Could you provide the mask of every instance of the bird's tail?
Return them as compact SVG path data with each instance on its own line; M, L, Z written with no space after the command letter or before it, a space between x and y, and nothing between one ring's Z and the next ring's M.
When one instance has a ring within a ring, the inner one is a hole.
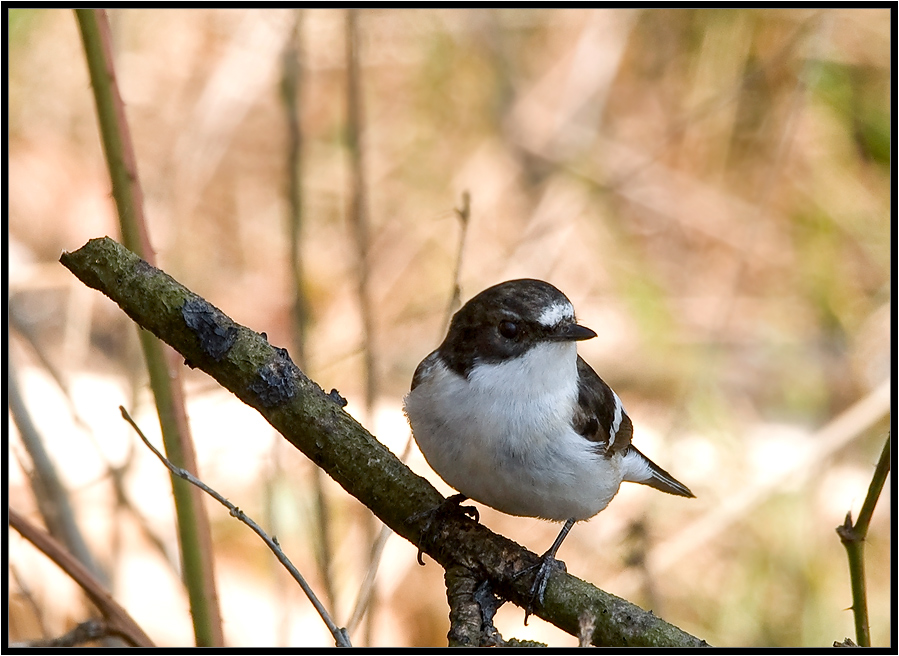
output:
M624 480L646 485L670 494L691 498L695 496L687 487L678 481L666 471L654 463L645 456L634 446L630 445L624 459Z

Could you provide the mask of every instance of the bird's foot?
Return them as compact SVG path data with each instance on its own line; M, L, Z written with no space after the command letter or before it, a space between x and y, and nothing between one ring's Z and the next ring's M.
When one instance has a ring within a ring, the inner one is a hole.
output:
M543 605L545 598L545 594L550 576L554 570L568 572L564 562L555 558L552 549L540 557L540 561L536 564L529 567L517 573L515 579L536 569L533 582L529 592L529 599L525 611L524 625L527 625L528 619L536 608L536 605Z
M464 506L460 504L468 498L462 494L456 494L445 499L437 507L414 514L405 520L408 525L421 520L426 519L419 536L417 559L418 563L423 566L423 545L426 538L432 531L436 525L450 515L460 512L464 515L472 518L475 522L479 522L479 512L475 506Z

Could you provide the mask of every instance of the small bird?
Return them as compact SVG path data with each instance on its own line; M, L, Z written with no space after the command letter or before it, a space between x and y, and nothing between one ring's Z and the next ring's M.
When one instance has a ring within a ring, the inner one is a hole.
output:
M577 353L576 342L598 336L594 331L577 323L573 306L565 295L549 283L532 278L502 282L475 295L453 317L445 340L417 366L404 406L415 440L428 463L445 482L460 493L447 501L453 505L470 498L507 514L566 522L551 548L541 557L524 622L536 600L542 604L551 569L563 567L554 556L575 522L589 519L605 508L618 491L622 481L641 483L676 496L694 497L689 489L641 453L631 442L634 427L618 396Z

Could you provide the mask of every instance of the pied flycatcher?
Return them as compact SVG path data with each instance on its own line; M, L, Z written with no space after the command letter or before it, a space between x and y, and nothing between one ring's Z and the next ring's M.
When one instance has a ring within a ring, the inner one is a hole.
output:
M607 506L624 480L644 484L674 495L694 497L690 490L646 457L631 444L633 425L617 395L577 353L575 342L596 337L596 332L576 323L573 305L561 291L543 280L523 279L496 284L473 297L453 317L445 340L417 366L404 406L415 439L428 463L443 480L462 494L450 498L454 504L469 498L511 515L535 517L566 522L552 546L542 557L531 591L531 603L542 602L551 569L560 565L554 555L575 522L591 518Z

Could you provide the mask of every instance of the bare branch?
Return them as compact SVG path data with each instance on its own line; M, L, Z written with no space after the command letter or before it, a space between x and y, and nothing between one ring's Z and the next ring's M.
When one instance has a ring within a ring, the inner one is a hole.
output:
M864 545L874 508L881 493L890 469L891 442L890 435L888 435L874 473L864 502L857 521L853 524L851 512L847 512L844 523L835 528L847 552L853 601L852 607L855 623L858 646L870 647L870 628L868 615L864 549Z

